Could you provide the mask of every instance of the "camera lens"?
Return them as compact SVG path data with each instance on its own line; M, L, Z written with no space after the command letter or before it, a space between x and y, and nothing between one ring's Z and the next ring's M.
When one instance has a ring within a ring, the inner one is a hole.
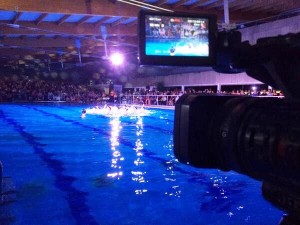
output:
M190 95L184 95L178 102L175 107L174 144L174 152L179 161L184 163L188 163L196 167L209 168L218 168L224 170L234 170L238 172L246 174L257 179L277 179L278 177L299 182L300 166L300 104L289 102L284 99L274 98L265 98L222 96Z

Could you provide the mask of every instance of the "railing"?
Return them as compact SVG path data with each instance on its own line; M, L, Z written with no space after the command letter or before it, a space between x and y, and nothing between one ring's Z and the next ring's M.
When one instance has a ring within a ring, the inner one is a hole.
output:
M174 106L176 101L177 101L180 96L181 95L124 95L120 97L119 103L124 104L132 104L157 105L170 106Z
M126 95L118 97L117 101L115 98L115 103L126 104L134 104L139 105L137 104L152 105L172 106L174 106L176 102L179 98L182 95L138 95L134 94L136 95ZM264 96L258 95L254 97L267 97L284 98L284 96ZM231 95L234 96L247 96L245 95ZM247 95L250 96L255 96L253 95Z
M141 95L137 94L129 95L125 95L121 94L115 97L107 96L104 97L100 95L96 95L91 97L86 97L84 98L78 94L73 96L66 96L64 94L58 95L52 98L48 98L47 95L40 99L36 99L24 98L18 97L10 100L17 102L55 102L88 103L95 103L104 104L109 103L124 104L149 105L156 106L154 105L160 106L158 105L167 106L174 106L177 101L181 95ZM266 95L268 96L256 95L249 95L247 96L265 97L274 97L281 98L285 96L272 96ZM233 96L245 96L247 95L240 95L230 94ZM90 101L91 98L94 101ZM208 94L210 93L205 93ZM1 97L0 100L1 102Z

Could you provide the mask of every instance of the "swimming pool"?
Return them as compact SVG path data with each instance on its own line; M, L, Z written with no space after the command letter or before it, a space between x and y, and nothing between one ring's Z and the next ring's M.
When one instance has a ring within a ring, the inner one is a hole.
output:
M278 224L283 213L262 199L259 182L233 172L226 173L216 170L195 169L181 164L174 158L172 149L173 145L172 135L174 111L170 110L151 110L151 115L144 117L129 117L113 118L97 115L88 115L84 118L79 118L83 106L19 104L1 104L0 109L0 156L4 169L4 176L12 177L17 193L15 202L1 206L1 224L43 225L102 224L183 224L227 225L258 224L269 225Z

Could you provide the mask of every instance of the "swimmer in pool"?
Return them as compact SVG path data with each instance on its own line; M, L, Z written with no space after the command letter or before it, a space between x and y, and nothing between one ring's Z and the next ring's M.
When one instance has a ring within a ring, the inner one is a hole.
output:
M171 46L170 51L170 55L173 56L175 55L176 48L173 46Z
M81 114L81 118L85 118L86 116L86 111L87 110L83 109Z

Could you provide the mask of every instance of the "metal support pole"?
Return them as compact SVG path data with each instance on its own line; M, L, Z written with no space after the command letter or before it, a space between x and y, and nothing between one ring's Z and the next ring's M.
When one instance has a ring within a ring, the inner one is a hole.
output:
M224 0L223 2L224 6L224 22L226 25L230 23L229 18L229 5L228 0Z
M221 84L217 84L217 92L220 93L221 91Z
M181 90L183 94L185 90L185 86L183 85L182 84L181 89Z
M81 47L81 43L80 39L76 39L75 42L75 44L77 48L78 52L78 55L80 66L82 62L81 57L80 49Z
M50 63L50 58L48 54L47 65L48 63L48 71L51 72L51 68L50 65L51 61Z
M80 50L80 48L78 48L78 54L79 62L81 65L82 62Z
M63 70L64 66L62 56L60 56L61 69L62 68Z
M106 39L104 39L105 55L105 57L108 58L108 54L107 45Z

